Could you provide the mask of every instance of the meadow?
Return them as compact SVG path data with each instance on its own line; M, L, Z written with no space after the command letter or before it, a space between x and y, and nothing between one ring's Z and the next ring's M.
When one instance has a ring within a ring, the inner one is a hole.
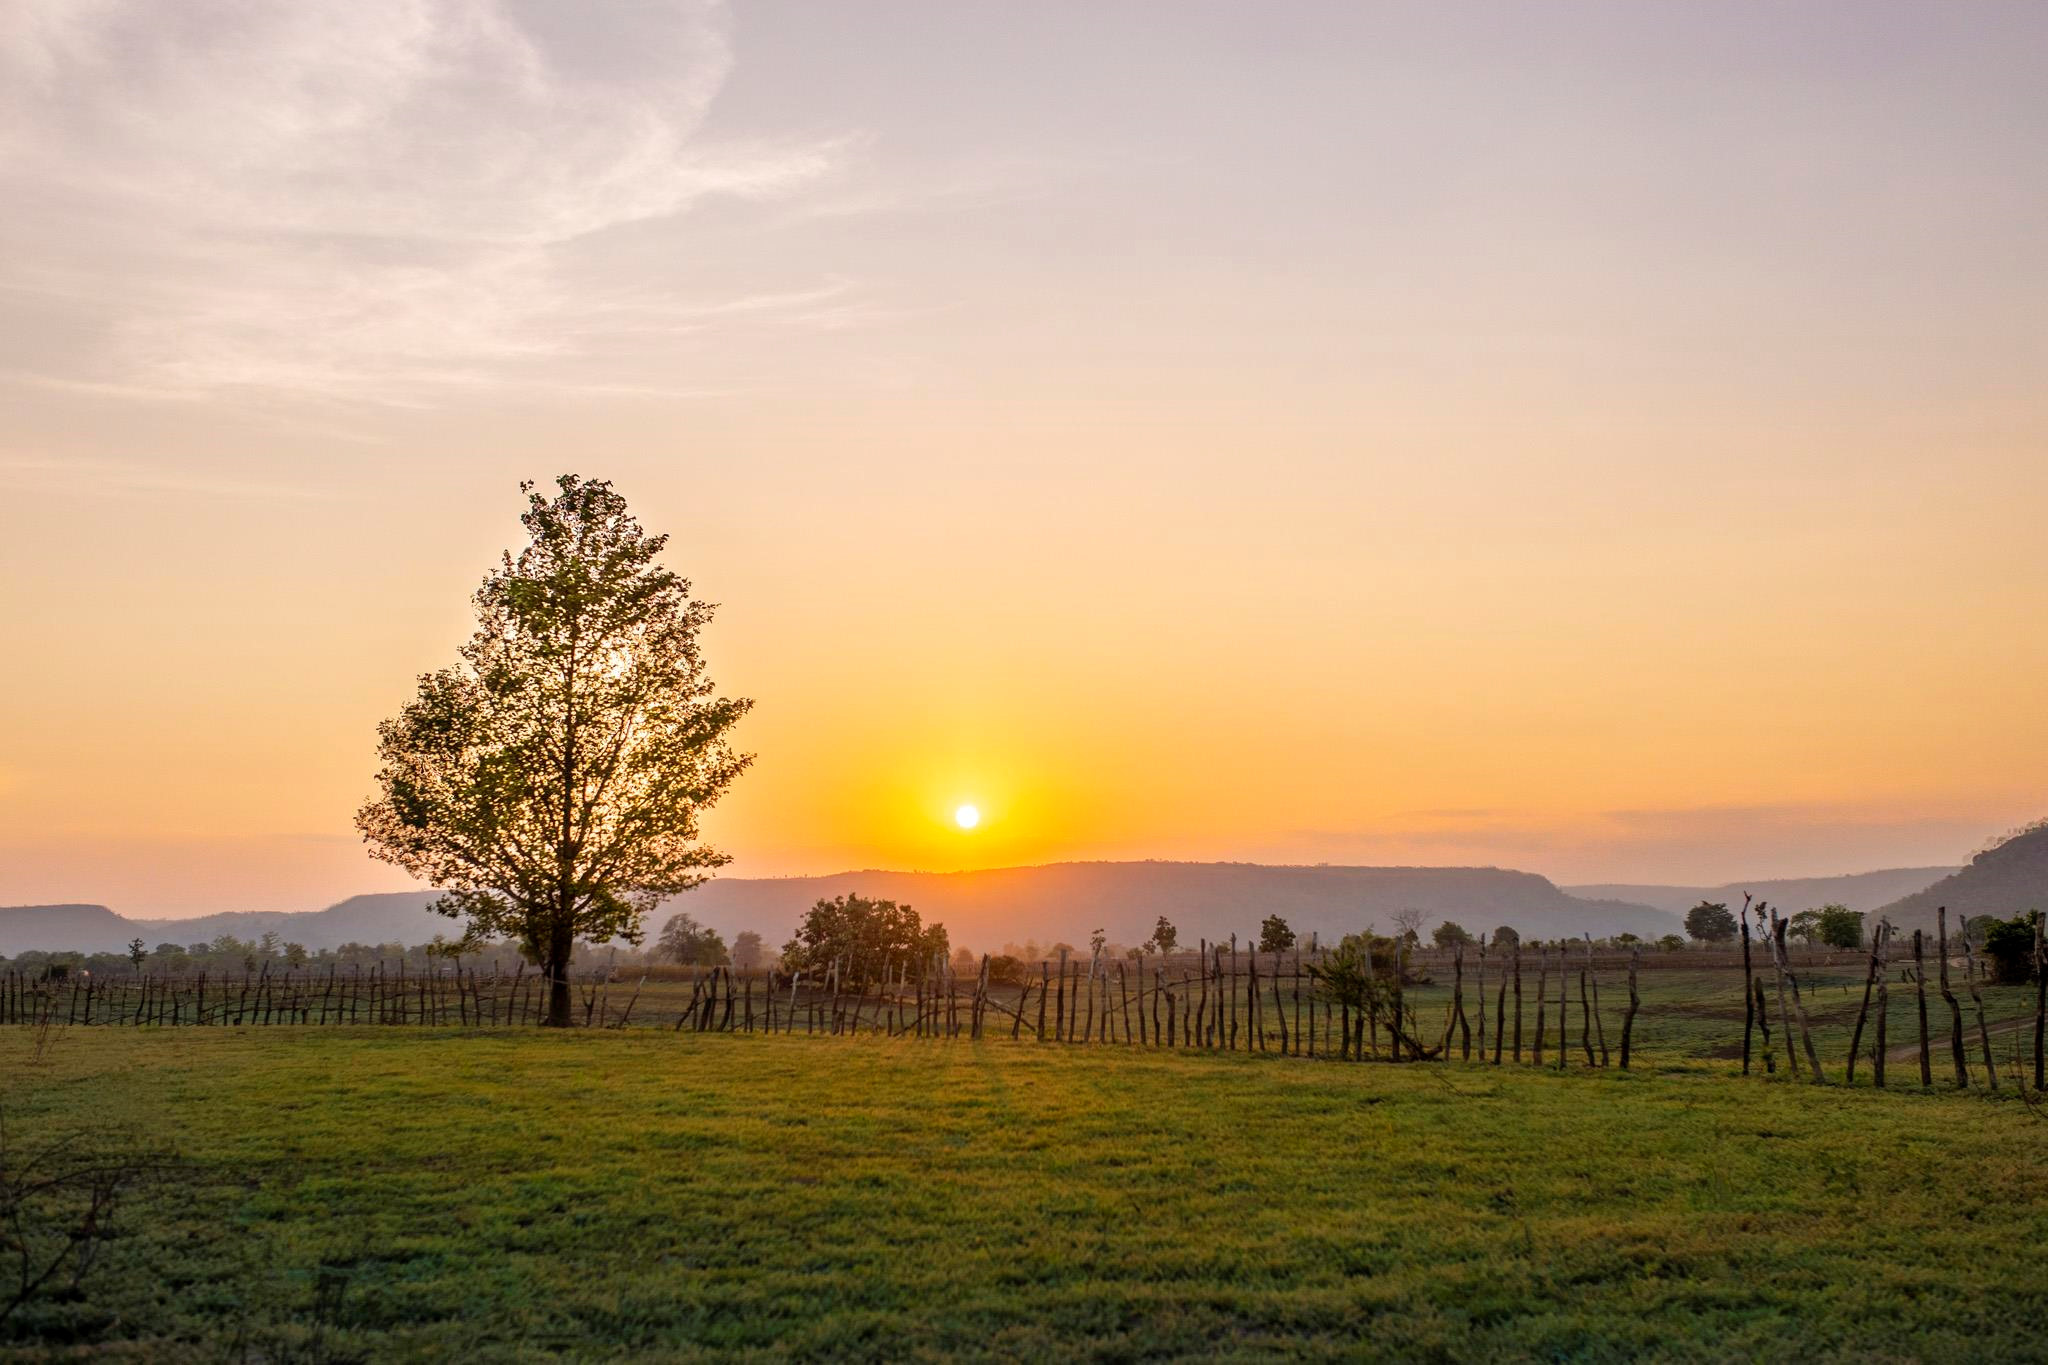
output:
M1652 1047L1632 1070L1359 1065L1264 1056L1011 1043L601 1030L481 1032L420 1028L69 1029L36 1058L30 1029L0 1030L8 1161L57 1145L72 1156L146 1152L158 1165L129 1191L80 1293L37 1298L0 1326L0 1350L26 1360L89 1352L154 1360L537 1359L559 1354L667 1359L1160 1358L1634 1359L2039 1357L2048 1271L2048 1149L2036 1107L2016 1093L1813 1088Z

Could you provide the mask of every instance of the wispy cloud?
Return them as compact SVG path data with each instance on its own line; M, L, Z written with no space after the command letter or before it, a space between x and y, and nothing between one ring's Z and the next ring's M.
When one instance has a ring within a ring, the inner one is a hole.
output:
M11 492L50 492L74 495L121 497L125 496L180 495L243 500L293 500L332 497L332 493L312 486L245 479L156 466L132 461L22 455L0 455L0 486Z
M682 297L656 284L625 299L572 277L565 260L597 234L682 215L709 198L777 200L830 178L844 142L718 144L702 136L703 117L734 62L722 7L699 0L589 7L524 0L308 0L286 5L210 0L167 6L148 0L19 0L0 15L0 188L13 208L0 228L0 285L19 297L63 301L91 344L38 365L42 378L162 395L241 390L407 402L446 388L512 384L543 370L554 385L605 335L699 328L725 308L806 328L831 324L815 287L735 301Z

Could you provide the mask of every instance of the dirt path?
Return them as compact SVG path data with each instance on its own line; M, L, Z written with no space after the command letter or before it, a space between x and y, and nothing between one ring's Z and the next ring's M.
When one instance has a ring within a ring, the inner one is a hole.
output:
M1988 1032L1994 1036L2031 1028L2033 1020L2031 1014L1996 1022L1987 1022ZM1919 1046L1917 1038L1914 1042L1890 1049L1886 1054L1888 1063L1917 1061ZM1945 1031L1938 1034L1930 1033L1928 1044L1931 1058L1945 1058L1949 1056L1951 1033ZM1978 1042L1974 1025L1969 1023L1965 1030L1966 1051Z

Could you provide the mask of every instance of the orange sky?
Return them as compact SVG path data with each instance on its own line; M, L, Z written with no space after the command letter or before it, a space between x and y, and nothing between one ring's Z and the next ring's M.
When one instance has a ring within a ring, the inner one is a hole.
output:
M722 614L707 643L716 678L759 702L742 733L760 761L709 823L740 875L1118 857L1504 864L1571 880L1722 880L1962 859L1985 835L2048 810L2048 583L2034 541L2048 487L2041 233L2048 49L2038 9L1561 6L1559 18L1449 6L1125 6L1055 23L1039 6L687 7L572 27L480 3L464 25L369 1L258 17L33 6L0 37L0 190L25 208L0 226L0 574L0 903L93 899L136 914L303 907L403 883L361 854L349 816L368 792L374 727L467 632L467 593L517 532L518 480L569 471L615 480Z

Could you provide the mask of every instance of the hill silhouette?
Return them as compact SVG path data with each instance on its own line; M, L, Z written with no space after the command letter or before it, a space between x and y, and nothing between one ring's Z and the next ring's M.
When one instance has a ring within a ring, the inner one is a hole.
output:
M1127 862L1059 864L955 873L865 871L776 879L721 878L667 903L650 919L650 931L681 909L728 936L751 928L779 947L813 901L850 892L908 902L927 920L944 921L955 943L990 949L1024 938L1080 944L1098 927L1126 945L1147 938L1158 915L1167 915L1186 939L1255 935L1264 916L1278 912L1302 935L1338 936L1374 924L1387 931L1396 912L1412 907L1483 933L1507 923L1526 935L1546 938L1629 931L1648 938L1680 930L1677 917L1644 905L1573 897L1536 874L1491 868L1357 867ZM269 931L317 951L350 942L418 944L438 933L454 937L460 925L425 909L435 893L422 891L358 896L316 912L231 912L186 919L129 919L104 906L86 904L0 908L0 955L31 951L122 952L131 938L191 945L225 933L249 940Z
M815 900L853 892L910 903L926 921L943 921L953 942L983 949L1027 938L1083 944L1097 927L1117 943L1134 944L1148 937L1158 915L1171 919L1183 940L1255 936L1265 915L1280 914L1303 938L1313 931L1326 940L1373 925L1390 931L1394 914L1411 907L1425 911L1432 922L1451 918L1477 934L1505 924L1538 938L1627 932L1650 937L1681 930L1678 918L1644 905L1575 898L1537 874L1492 868L1289 866L1229 863L1089 862L948 873L867 871L782 879L717 879L671 904L726 933L752 927L778 945Z
M1958 870L1953 866L1888 869L1829 877L1750 880L1711 886L1689 886L1646 884L1601 884L1575 885L1562 888L1568 895L1598 899L1615 899L1646 905L1680 915L1703 901L1722 903L1739 909L1744 893L1792 912L1837 903L1859 912L1869 912L1919 890Z
M1976 854L1967 866L1921 890L1892 901L1877 911L1902 930L1934 927L1937 907L1948 907L1953 925L1957 914L1972 917L1988 914L2006 918L2037 908L2048 908L2048 820L2022 829Z

